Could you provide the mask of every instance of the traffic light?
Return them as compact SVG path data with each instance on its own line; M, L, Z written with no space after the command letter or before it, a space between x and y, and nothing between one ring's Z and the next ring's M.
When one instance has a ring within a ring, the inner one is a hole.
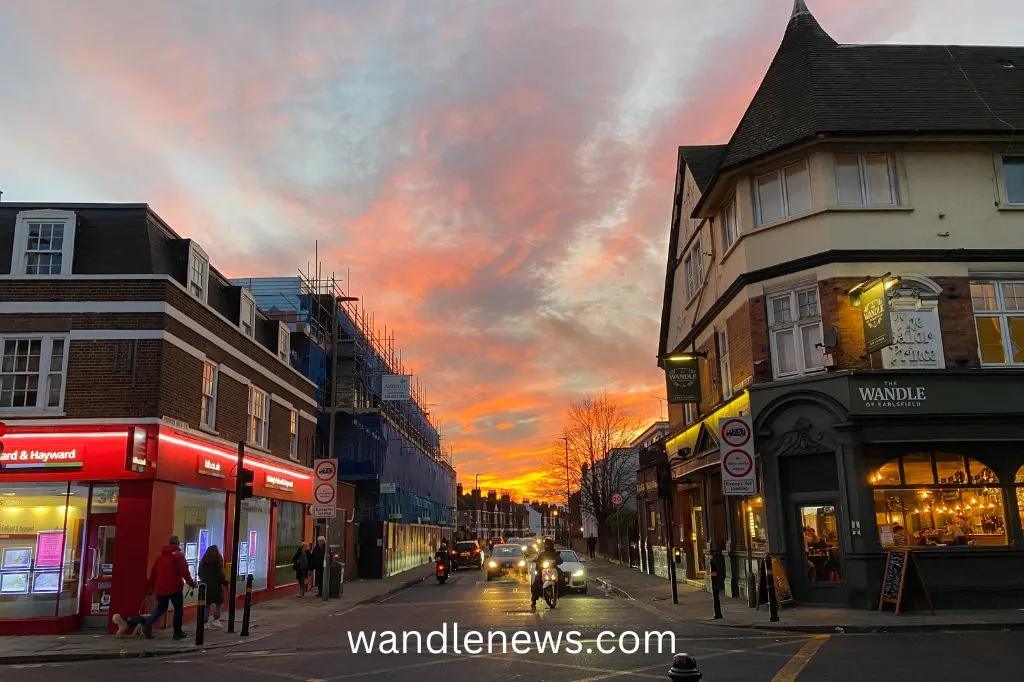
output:
M239 473L237 482L238 486L237 494L241 500L248 499L254 496L253 485L255 476L254 471L243 467Z

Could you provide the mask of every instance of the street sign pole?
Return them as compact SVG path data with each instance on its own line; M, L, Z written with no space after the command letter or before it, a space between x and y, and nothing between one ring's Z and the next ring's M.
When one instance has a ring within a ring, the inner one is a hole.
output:
M330 598L331 546L329 539L330 519L336 518L337 506L337 493L338 459L322 459L314 463L313 501L310 507L310 513L313 518L324 521L324 534L325 540L323 572L320 587L322 598L325 602Z

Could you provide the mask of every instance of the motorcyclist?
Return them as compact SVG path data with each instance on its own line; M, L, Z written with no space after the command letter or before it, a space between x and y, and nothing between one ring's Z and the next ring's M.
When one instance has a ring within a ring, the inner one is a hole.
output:
M535 560L535 574L532 586L531 603L531 609L536 608L536 603L541 594L543 582L542 577L543 566L544 562L551 562L556 568L563 563L562 557L555 549L554 541L550 538L545 538L543 548L538 554Z
M450 572L451 559L448 542L446 538L442 538L441 541L440 546L435 553L435 562L443 561L447 564Z

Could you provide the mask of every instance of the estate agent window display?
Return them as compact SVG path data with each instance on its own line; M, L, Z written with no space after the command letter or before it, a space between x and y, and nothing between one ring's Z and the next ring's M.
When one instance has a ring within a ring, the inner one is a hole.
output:
M1007 546L1008 540L1005 524L1004 491L995 473L981 462L958 454L943 452L917 452L892 459L870 476L880 543L883 547L906 546L914 548L979 547Z

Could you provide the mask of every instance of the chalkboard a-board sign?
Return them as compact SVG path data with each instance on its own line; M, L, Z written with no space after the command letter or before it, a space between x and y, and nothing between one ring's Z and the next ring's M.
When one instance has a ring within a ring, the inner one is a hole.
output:
M884 609L884 604L891 603L895 605L895 615L898 615L903 607L905 598L909 592L912 602L922 597L934 616L934 609L928 592L913 553L909 548L892 548L887 553L883 576L879 606L880 611Z
M795 603L781 557L771 557L772 565L773 581L777 602L781 606L787 606ZM758 558L757 563L757 572L755 585L756 603L756 610L768 603L767 582L767 567L765 558Z

